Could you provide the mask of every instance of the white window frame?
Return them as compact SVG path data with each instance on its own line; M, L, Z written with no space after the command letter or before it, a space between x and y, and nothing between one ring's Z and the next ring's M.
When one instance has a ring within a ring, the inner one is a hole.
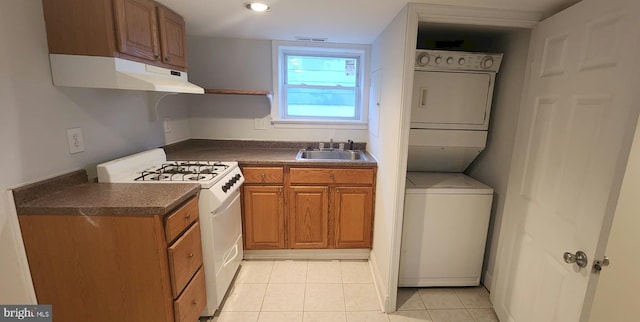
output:
M369 78L370 45L323 43L292 41L272 41L273 95L271 113L272 124L276 127L299 128L325 128L348 129L367 129L368 124ZM300 117L290 118L284 118L284 105L286 101L283 95L284 91L285 69L286 65L285 54L319 55L339 55L358 56L358 75L359 95L356 99L356 113L357 119L342 120L329 118L304 118Z

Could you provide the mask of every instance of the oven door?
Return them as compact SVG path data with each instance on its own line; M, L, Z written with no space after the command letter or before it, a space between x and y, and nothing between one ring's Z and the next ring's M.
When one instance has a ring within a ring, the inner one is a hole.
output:
M240 193L238 189L233 195L229 197L223 205L211 213L214 242L214 252L215 272L218 274L224 267L229 265L237 259L242 259L242 248L238 249L237 240L242 234L241 213Z
M232 193L221 206L213 210L205 209L213 203L209 202L214 198L214 193L208 189L203 189L200 194L200 215L203 247L203 256L205 273L207 297L207 304L201 316L212 316L219 307L243 258L241 211L240 194L239 189Z

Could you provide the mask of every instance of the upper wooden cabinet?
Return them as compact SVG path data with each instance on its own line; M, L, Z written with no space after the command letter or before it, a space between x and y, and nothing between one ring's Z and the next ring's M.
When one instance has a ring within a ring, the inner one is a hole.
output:
M158 22L155 2L150 0L114 0L114 9L117 44L119 52L152 61L158 61L160 53L158 35Z
M161 49L161 54L163 63L175 66L183 67L187 68L186 45L185 40L186 38L184 18L167 8L161 5L158 5L158 20Z
M186 57L185 24L183 19L173 11L151 0L43 0L43 5L49 50L53 54L68 54L113 57L117 57L168 68L186 71L187 64Z

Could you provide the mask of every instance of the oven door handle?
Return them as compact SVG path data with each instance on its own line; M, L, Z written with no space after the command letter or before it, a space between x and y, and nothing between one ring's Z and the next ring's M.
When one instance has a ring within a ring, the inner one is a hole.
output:
M228 254L224 261L223 265L221 266L225 267L231 263L238 255L239 253L238 248L238 244L234 244L233 248L233 252Z
M215 216L221 213L222 213L226 212L229 208L233 206L233 205L240 196L240 193L238 189L237 191L236 189L235 196L231 198L227 198L228 202L226 202L220 207L210 212L214 216Z

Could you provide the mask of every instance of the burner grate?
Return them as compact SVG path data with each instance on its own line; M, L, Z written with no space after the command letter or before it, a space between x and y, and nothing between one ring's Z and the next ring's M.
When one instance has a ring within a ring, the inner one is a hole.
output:
M216 161L175 161L161 164L157 169L142 171L139 176L133 180L137 181L206 181L211 180L228 169L230 166Z

